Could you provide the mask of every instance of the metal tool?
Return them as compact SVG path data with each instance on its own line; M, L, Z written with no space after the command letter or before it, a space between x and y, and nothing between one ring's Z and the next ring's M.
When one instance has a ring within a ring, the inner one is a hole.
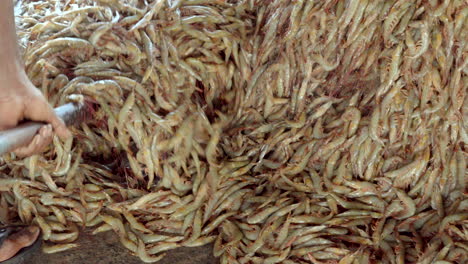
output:
M16 149L28 145L41 128L46 125L45 123L35 122L25 122L10 130L0 131L0 156L15 150ZM67 104L54 109L57 116L63 120L67 126L76 125L88 119L90 111L89 104L85 102L76 102Z

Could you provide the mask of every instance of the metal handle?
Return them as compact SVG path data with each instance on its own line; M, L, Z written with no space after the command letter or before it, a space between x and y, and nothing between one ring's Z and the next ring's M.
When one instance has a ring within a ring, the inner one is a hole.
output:
M0 156L4 154L8 153L20 147L28 145L41 128L46 125L45 123L35 122L26 122L10 130L0 131ZM63 120L67 126L73 125L73 124L84 121L86 115L84 112L84 103L70 103L54 109L57 116Z

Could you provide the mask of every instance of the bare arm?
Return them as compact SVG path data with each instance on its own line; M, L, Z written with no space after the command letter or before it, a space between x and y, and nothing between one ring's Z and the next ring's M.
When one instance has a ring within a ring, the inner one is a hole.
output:
M1 83L7 80L7 77L20 72L22 68L20 64L19 56L17 46L17 39L15 27L14 16L14 11L13 0L2 0L2 3L0 5L0 79ZM0 93L6 92L9 88L5 85L0 85Z
M49 123L50 125L41 129L30 145L15 151L19 156L28 156L42 151L52 140L53 130L62 138L70 137L70 133L63 122L55 114L52 108L48 103L42 94L31 82L27 76L22 65L19 54L14 17L14 9L13 0L0 0L0 105L0 131L15 127L24 119Z
M14 100L18 92L22 92L28 88L28 83L17 83L23 81L28 81L25 75L23 68L20 63L19 54L17 47L17 38L14 17L14 8L13 0L2 0L0 7L0 110L4 107L6 102ZM6 118L5 111L0 111L0 126L0 130L15 126L19 120L13 120L15 119L19 119L19 113L13 118Z

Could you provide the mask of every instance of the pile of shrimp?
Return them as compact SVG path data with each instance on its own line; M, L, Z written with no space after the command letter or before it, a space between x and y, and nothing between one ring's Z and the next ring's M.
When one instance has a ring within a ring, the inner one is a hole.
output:
M171 249L214 244L213 254L223 263L341 263L464 263L468 257L467 143L468 139L467 56L468 6L464 0L425 1L343 0L308 1L304 0L70 0L30 0L18 4L16 19L27 75L55 107L82 96L94 105L93 120L73 129L74 138L62 143L57 137L46 153L21 160L11 154L0 158L1 222L22 223L39 225L45 242L44 251L51 253L74 248L81 229L90 228L96 233L113 230L127 249L146 263L157 262Z

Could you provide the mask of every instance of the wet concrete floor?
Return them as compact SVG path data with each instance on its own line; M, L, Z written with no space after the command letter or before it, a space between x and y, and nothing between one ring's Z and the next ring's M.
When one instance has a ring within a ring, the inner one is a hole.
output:
M79 247L74 249L59 253L53 254L45 254L39 251L35 253L25 264L113 264L139 264L143 263L138 257L132 256L128 250L123 247L114 233L110 232L103 233L96 235L91 235L85 231L81 233L78 241ZM212 255L212 244L207 246L194 248L180 248L175 250L169 251L164 259L156 264L217 264L220 262Z

